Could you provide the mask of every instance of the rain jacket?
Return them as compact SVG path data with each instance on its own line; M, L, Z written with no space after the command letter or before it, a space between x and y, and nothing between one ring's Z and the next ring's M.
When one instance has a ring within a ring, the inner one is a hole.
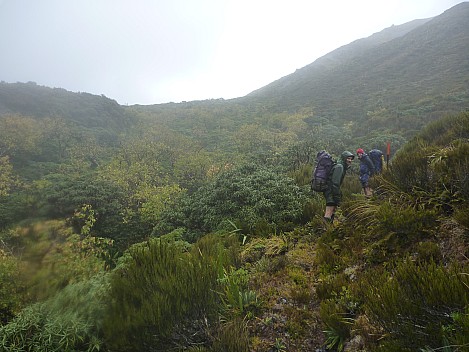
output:
M342 193L340 187L342 183L346 173L348 166L346 160L349 156L354 157L354 154L348 151L344 151L341 155L340 159L337 162L333 167L331 171L331 175L328 181L328 189L324 193L326 200L326 205L338 206L340 204L342 197Z
M372 176L375 172L375 168L372 161L369 156L365 153L364 153L360 159L359 178L362 185L362 187L368 187L368 183L370 176Z

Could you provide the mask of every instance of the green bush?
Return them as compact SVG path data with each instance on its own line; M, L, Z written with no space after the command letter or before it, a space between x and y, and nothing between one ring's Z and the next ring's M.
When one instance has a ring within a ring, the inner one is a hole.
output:
M342 288L347 286L348 282L347 277L342 272L341 274L331 275L324 275L320 277L316 286L316 293L319 299L322 300L329 299L340 292L341 292Z
M22 271L31 300L44 300L50 298L69 284L90 278L103 269L110 243L102 239L88 236L83 238L72 231L65 221L55 220L35 222L26 227L18 227L11 231L14 237L16 251L21 254Z
M13 352L34 351L43 351L86 352L99 351L104 344L100 336L108 285L105 276L97 276L91 280L85 281L69 286L47 301L29 306L22 311L8 324L0 328L0 350Z
M111 276L111 301L104 324L105 337L113 350L139 351L151 346L163 346L167 348L175 343L172 339L172 334L177 330L188 329L192 338L204 340L204 320L213 321L216 316L221 303L218 292L222 292L220 280L225 268L235 263L233 244L225 248L223 242L213 236L207 236L202 238L187 252L171 242L156 239L131 247ZM190 344L194 341L185 341Z
M188 229L192 229L201 232L209 232L221 229L231 229L229 221L233 222L246 233L256 233L260 235L266 235L279 230L291 230L292 223L297 223L301 221L305 205L307 201L307 195L295 184L293 180L273 170L263 166L245 165L221 173L208 185L199 189L192 196L184 211L186 219L182 221Z
M445 345L446 339L459 341L463 333L468 333L467 326L467 312L469 301L469 283L468 268L454 265L447 268L433 263L415 263L409 260L398 262L393 271L375 275L369 275L368 279L361 282L361 288L364 299L364 309L372 324L375 324L381 328L384 339L382 343L400 348L404 351L416 351L423 347L439 348ZM464 331L457 331L455 335L447 332L447 327L461 327Z
M334 299L327 299L329 300L322 301L320 307L320 316L327 329L323 330L326 335L326 340L325 344L328 349L332 349L336 348L338 351L342 351L346 341L350 336L350 330L353 322L347 313L340 304L336 303Z
M242 269L235 270L233 267L228 270L224 270L224 274L219 280L222 285L222 290L220 293L220 297L222 301L226 317L235 316L243 316L257 309L259 305L258 298L256 292L248 289L249 274L246 270Z
M404 146L396 155L392 161L390 172L384 174L386 180L403 192L412 193L421 205L432 206L448 213L459 207L460 203L469 200L469 181L467 177L469 170L469 122L469 113L466 112L439 120L428 125L425 130Z
M24 283L20 274L20 261L0 247L0 326L5 324L16 315L24 303L25 299Z

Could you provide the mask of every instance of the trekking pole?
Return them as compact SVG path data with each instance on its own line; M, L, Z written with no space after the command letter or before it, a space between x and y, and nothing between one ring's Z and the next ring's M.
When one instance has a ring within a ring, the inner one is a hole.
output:
M390 146L390 142L387 142L387 146L386 159L386 168L389 169L389 163L390 155L390 151L391 147Z

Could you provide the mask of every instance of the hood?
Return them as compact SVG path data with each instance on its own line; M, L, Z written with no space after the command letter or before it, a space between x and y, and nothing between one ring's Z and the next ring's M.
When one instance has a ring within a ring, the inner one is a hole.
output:
M352 157L353 160L355 156L355 155L349 151L344 151L341 155L341 159L345 164L345 162L348 157Z

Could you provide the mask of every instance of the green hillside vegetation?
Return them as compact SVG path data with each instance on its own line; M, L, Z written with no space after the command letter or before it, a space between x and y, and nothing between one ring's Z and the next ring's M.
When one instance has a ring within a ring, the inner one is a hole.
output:
M355 128L367 133L374 129L382 129L391 126L398 130L418 131L430 120L438 119L448 113L456 113L467 107L469 97L467 71L469 60L467 53L469 35L466 22L469 15L469 2L462 2L434 18L424 21L415 21L399 26L394 26L367 38L361 39L334 51L293 73L249 94L245 99L252 102L261 99L270 105L283 111L294 111L304 107L313 107L317 117L323 117L329 120L343 120L353 122Z
M27 83L0 83L0 351L190 351L194 352L419 351L469 351L469 134L468 55L468 3L463 3L436 17L396 26L338 49L300 70L240 99L199 101L143 106L121 106L110 98ZM343 200L333 224L324 224L324 198L309 189L315 154L324 148L337 157L345 150L378 148L384 151L389 141L392 150L383 173L372 178L373 198L364 198L358 176L358 163L355 159L342 185Z
M71 203L42 216L56 215L57 220L29 219L2 231L2 286L0 342L4 350L147 351L189 350L194 351L306 351L324 346L331 350L371 351L466 350L469 345L468 235L469 189L469 113L462 113L433 123L401 148L383 174L373 180L376 194L372 199L363 198L355 175L347 175L339 220L331 226L322 222L323 200L278 171L254 164L236 167L226 165L196 191L189 192L177 187L164 177L144 180L151 163L147 161L133 173L130 151L121 159L125 169L112 176L113 168L118 168L111 157L108 165L76 176L69 169L71 179L53 182L34 189L45 204L58 192L70 192L62 198ZM13 187L4 192L2 204L16 193ZM92 200L81 208L73 209L72 204ZM105 218L117 215L126 217L125 222ZM31 204L35 200L28 190Z

